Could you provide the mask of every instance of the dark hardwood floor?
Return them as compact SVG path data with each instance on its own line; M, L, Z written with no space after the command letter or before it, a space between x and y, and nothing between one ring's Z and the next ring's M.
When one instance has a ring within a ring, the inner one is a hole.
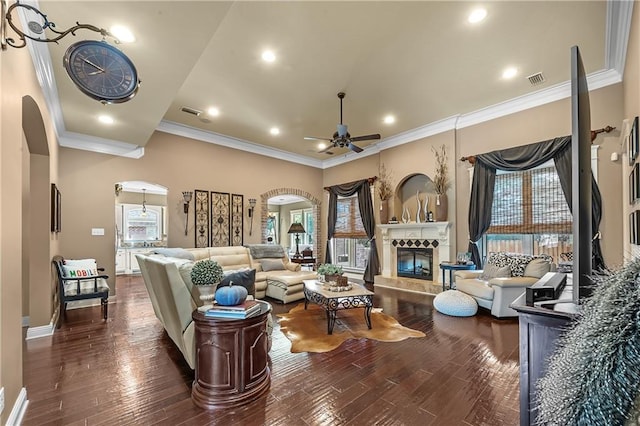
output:
M336 350L323 354L289 353L290 344L276 325L271 353L271 388L265 396L243 407L208 412L195 407L190 398L193 373L156 319L141 277L117 277L117 302L109 306L109 320L102 322L99 307L67 311L67 320L53 337L26 341L24 353L24 379L29 403L23 425L205 425L209 424L276 425L517 425L519 421L518 320L496 320L484 311L471 318L455 318L442 315L433 309L431 296L376 288L375 304L407 326L426 332L426 338L387 343L366 340L348 341ZM274 313L286 312L299 302L283 305L273 302Z

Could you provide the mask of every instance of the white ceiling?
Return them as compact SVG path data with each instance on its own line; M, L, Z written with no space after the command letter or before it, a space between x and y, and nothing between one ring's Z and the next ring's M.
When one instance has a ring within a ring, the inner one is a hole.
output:
M621 80L630 18L630 2L576 1L483 2L488 17L479 24L471 25L465 19L478 2L454 1L374 2L170 1L42 1L37 5L60 30L80 22L108 28L117 23L129 26L138 40L118 46L135 62L142 82L138 95L125 104L103 105L81 94L62 69L62 58L67 47L80 39L98 39L95 33L81 30L57 44L35 43L30 47L62 145L135 157L141 156L152 133L159 130L320 167L324 167L445 130L461 127L568 96L570 46L579 45L592 90ZM380 132L382 141L357 143L366 150L356 155L344 148L331 149L335 155L319 154L316 143L302 139L306 136L331 137L339 120L338 91L345 91L344 120L353 136ZM184 105L204 111L212 105L220 109L219 117L196 117L179 111ZM543 71L546 82L532 87L526 76ZM272 64L260 60L264 48L272 49L278 57ZM500 76L506 66L518 67L518 75L510 81ZM110 114L116 121L109 127L96 122L100 114ZM397 121L390 126L381 121L386 114L393 114ZM272 125L281 129L278 137L268 133Z

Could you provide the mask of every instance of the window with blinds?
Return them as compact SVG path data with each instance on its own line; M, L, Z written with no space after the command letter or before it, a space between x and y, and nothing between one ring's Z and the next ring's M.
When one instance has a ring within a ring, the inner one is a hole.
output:
M557 234L571 233L572 223L572 216L564 196L555 167L554 166L523 171L504 173L496 175L491 225L487 234L544 234L548 233Z
M334 236L334 238L366 238L366 234L362 222L359 209L357 196L345 198L339 198L337 201L337 218Z

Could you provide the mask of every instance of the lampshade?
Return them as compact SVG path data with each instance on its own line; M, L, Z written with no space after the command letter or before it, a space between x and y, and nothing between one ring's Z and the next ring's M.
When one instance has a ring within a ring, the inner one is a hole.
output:
M296 222L292 223L288 231L288 234L299 234L304 233L306 232L302 224L300 223L294 223Z

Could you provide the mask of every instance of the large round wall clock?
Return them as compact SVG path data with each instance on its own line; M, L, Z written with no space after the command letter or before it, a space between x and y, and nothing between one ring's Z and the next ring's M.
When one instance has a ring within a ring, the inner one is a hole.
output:
M139 88L140 82L137 71L132 61L120 50L104 41L90 40L84 40L73 44L67 50L64 56L64 67L71 79L81 91L90 97L104 103L118 103L125 102L134 97Z

